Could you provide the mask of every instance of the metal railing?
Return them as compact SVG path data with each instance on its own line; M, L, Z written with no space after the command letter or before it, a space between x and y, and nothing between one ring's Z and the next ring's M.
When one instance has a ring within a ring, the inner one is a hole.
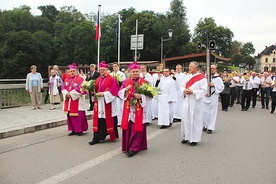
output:
M17 107L27 105L31 104L30 103L30 97L29 93L25 91L25 79L0 79L0 109L15 107ZM44 91L42 94L42 102L47 93L48 84L46 83L43 84L45 90ZM47 81L49 79L44 79L44 81Z

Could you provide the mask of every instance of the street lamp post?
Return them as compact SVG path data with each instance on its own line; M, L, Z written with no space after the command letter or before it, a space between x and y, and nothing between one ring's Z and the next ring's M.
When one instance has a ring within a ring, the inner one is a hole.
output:
M171 29L169 29L167 30L169 37L168 39L163 39L163 37L161 37L161 58L160 59L162 60L160 60L162 64L163 60L163 42L171 40L173 32L173 30Z

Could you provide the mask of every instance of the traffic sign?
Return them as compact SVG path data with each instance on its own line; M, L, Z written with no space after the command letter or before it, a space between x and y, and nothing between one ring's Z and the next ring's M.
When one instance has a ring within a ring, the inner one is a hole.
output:
M143 48L144 34L138 34L136 39L136 35L131 35L131 46L130 44L131 50L135 50L136 46L137 48L137 50L142 50Z

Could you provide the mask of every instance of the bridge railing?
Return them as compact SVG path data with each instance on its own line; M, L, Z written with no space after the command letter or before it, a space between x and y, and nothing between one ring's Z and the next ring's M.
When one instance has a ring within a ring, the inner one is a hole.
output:
M28 105L30 104L30 97L29 93L25 91L25 83L26 79L0 79L0 109L16 107ZM41 99L43 102L47 93L48 85L47 83L43 83L44 88L44 92L42 93L41 94ZM48 81L48 79L44 79L44 81Z

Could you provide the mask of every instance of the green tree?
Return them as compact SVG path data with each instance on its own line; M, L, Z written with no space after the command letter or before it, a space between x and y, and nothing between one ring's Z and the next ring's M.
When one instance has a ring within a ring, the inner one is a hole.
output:
M215 40L218 47L219 51L221 51L225 57L231 57L231 47L232 39L234 35L232 31L229 28L221 26L217 26L214 19L210 17L208 18L200 19L195 28L194 33L194 37L195 41L197 41L201 42L206 45L208 45L210 40Z
M121 59L129 61L129 60L133 60L134 53L135 52L130 50L130 45L131 35L135 35L136 23L136 19L140 20L139 21L138 34L144 33L144 48L143 50L139 50L140 54L140 60L158 60L160 57L160 40L161 36L160 31L162 27L162 23L158 17L154 12L150 11L144 11L139 13L135 14L122 23L121 28L121 45L122 55Z
M162 36L168 34L166 33L167 29L173 29L173 34L172 41L169 42L164 45L164 52L167 57L177 56L181 55L188 54L187 50L185 49L185 45L188 44L191 38L190 31L187 23L186 12L186 8L183 3L183 0L172 0L170 4L170 8L168 12L167 13L167 20L162 24L164 24L164 28L160 29L163 30Z
M38 31L34 33L33 32L32 37L35 43L36 50L37 51L33 53L33 57L36 58L36 62L40 64L42 76L47 77L48 77L48 69L47 71L48 65L53 65L55 64L54 59L53 43L52 39L53 41L52 35L48 33L45 31Z
M251 56L247 55L248 56L244 56L243 61L244 64L251 70L256 63L255 59Z
M236 66L238 66L242 63L243 63L244 56L240 54L234 54L231 59L231 63Z
M241 52L242 44L243 43L236 40L234 40L233 42L232 40L231 47L231 56L235 54L237 54Z
M38 6L38 8L42 13L41 17L42 15L42 17L46 17L53 22L55 22L57 16L59 12L54 5L45 5L43 6Z
M241 54L245 56L248 55L254 54L255 53L255 49L252 43L253 42L248 42L244 44L243 43L241 50Z
M1 70L1 77L4 78L23 78L25 77L27 72L29 72L29 67L33 64L37 65L38 67L38 71L42 69L41 67L41 63L37 60L36 56L37 52L36 42L33 38L31 33L27 31L21 31L19 32L11 32L6 36L6 40L4 45L2 49L3 62Z
M69 35L71 42L73 45L73 58L77 63L84 64L89 64L93 63L96 64L96 55L97 57L96 48L96 44L94 41L95 35L95 31L94 24L89 21L83 21L75 27L71 29Z

